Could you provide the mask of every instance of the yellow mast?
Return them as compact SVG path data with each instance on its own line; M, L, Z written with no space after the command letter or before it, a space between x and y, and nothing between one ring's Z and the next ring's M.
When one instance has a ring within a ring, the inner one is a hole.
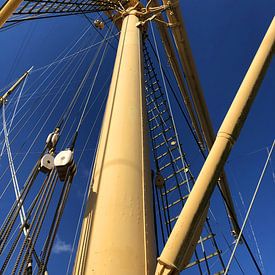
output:
M129 11L123 21L117 54L103 123L88 198L74 269L74 274L93 274L132 275L153 274L156 266L156 257L154 223L152 203L152 195L148 146L143 77L142 32L137 26L139 19L136 15L136 10Z
M2 7L0 11L0 29L8 19L17 8L23 1L24 0L7 0L5 4Z
M171 6L167 13L168 20L171 26L171 29L182 66L186 75L187 82L190 89L191 96L193 100L194 105L207 146L209 152L215 140L215 135L211 120L203 93L203 91L199 79L188 37L185 27L181 11L179 1L173 0L162 0L163 4ZM240 230L237 221L237 217L226 175L222 170L218 181L221 191L226 204L227 212L232 225L232 231L233 235L237 236Z

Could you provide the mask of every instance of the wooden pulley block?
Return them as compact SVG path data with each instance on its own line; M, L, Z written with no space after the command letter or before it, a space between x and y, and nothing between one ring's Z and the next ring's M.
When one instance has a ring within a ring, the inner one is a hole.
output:
M95 20L94 23L95 27L96 27L101 30L103 29L105 25L103 24L105 23L99 20Z
M45 154L41 159L40 164L40 171L44 172L42 173L47 173L51 171L54 167L54 158L53 156L49 154Z
M69 149L67 149L58 153L54 159L54 166L56 167L59 179L62 181L64 181L68 172L69 173L75 172L72 168L73 168L72 165L75 166L73 158L73 152Z
M47 147L51 149L51 148L55 147L59 138L59 133L57 132L52 132L54 133L50 133L47 138L46 141Z

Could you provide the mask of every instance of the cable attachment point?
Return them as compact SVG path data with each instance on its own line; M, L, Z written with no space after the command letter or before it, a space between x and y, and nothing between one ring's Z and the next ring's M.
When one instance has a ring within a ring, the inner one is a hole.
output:
M59 181L65 181L68 177L69 176L73 177L75 175L76 171L76 163L75 165L73 154L73 150L69 149L65 149L65 150L58 153L54 159L54 166L56 167L59 179L61 180Z
M98 20L96 20L93 22L96 28L100 29L101 31L103 29L105 25L104 22L97 19Z
M155 185L159 188L163 188L165 184L164 178L163 177L159 171L157 171L155 179Z
M4 104L7 104L8 100L6 98L2 97L0 97L0 106Z

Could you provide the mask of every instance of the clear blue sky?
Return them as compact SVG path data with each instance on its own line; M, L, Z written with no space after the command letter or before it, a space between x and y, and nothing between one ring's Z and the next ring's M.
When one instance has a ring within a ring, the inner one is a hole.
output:
M181 1L184 18L199 75L215 130L217 130L229 106L275 13L275 4L273 0L251 1ZM32 65L39 68L52 62L72 41L76 41L80 35L89 25L86 19L82 16L70 17L39 21L34 23L28 22L6 31L0 33L1 54L0 59L0 90L16 78ZM267 149L271 144L274 138L275 128L275 83L274 79L275 71L275 59L271 63L247 121L227 163L226 168L235 203L239 212L244 216L244 211L239 197L241 193L246 206L248 205L267 156ZM275 206L274 200L275 192L275 184L271 163L268 168L252 212L251 219L263 260L266 274L274 274L275 270L274 256ZM85 184L96 141L96 133L89 142L85 158L87 162L78 172L77 179L72 186L72 190L58 235L60 247L65 250L51 257L49 269L54 274L65 274L70 253L65 249L70 250L85 188ZM20 175L24 179L34 163L37 151L41 150L45 137L55 124L57 119L52 116L47 125L49 130L43 130L40 141L33 150L34 154ZM187 157L194 162L193 171L197 173L202 164L198 151L194 151L194 146L187 140L182 142L187 152ZM99 76L100 80L96 88L98 92L104 83L107 75L111 72L115 51L110 48L107 53L108 60L104 63L105 72ZM236 253L245 270L245 274L257 274L243 246ZM106 94L106 88L90 115L92 122ZM89 130L90 124L86 122L83 133L80 137L79 148L83 148L85 137ZM246 236L253 250L257 255L251 231L246 229ZM85 44L90 46L97 33L90 29ZM95 54L95 50L91 50L83 66L86 67ZM181 133L185 132L181 116L176 116ZM26 135L34 126L36 121L32 120L26 127ZM213 209L218 208L219 198L213 201ZM28 84L38 76L40 72L34 72ZM2 178L0 182L0 192L2 193L5 183ZM232 274L241 274L237 268L232 267ZM63 110L65 106L65 100L61 101L59 110ZM100 125L100 117L94 132L98 132ZM73 93L78 84L72 84L71 90ZM31 101L33 109L38 101ZM56 87L51 93L61 92ZM18 142L15 152L22 145ZM222 226L228 236L228 228ZM22 152L26 152L27 148L23 147ZM163 66L167 65L164 57ZM1 164L1 170L6 165ZM217 209L217 215L222 214ZM80 115L76 111L74 116ZM13 190L10 189L10 198ZM36 118L40 113L35 113ZM5 204L2 199L0 204ZM96 41L102 39L98 37Z

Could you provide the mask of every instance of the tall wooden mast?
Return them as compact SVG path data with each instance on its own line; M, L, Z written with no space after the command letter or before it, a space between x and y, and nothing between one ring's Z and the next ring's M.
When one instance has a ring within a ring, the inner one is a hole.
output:
M134 275L153 274L156 266L156 259L154 225L148 143L146 129L147 128L144 102L142 40L141 29L137 27L139 20L134 10L128 12L123 21L118 49L103 123L88 198L74 269L74 274L129 274Z

